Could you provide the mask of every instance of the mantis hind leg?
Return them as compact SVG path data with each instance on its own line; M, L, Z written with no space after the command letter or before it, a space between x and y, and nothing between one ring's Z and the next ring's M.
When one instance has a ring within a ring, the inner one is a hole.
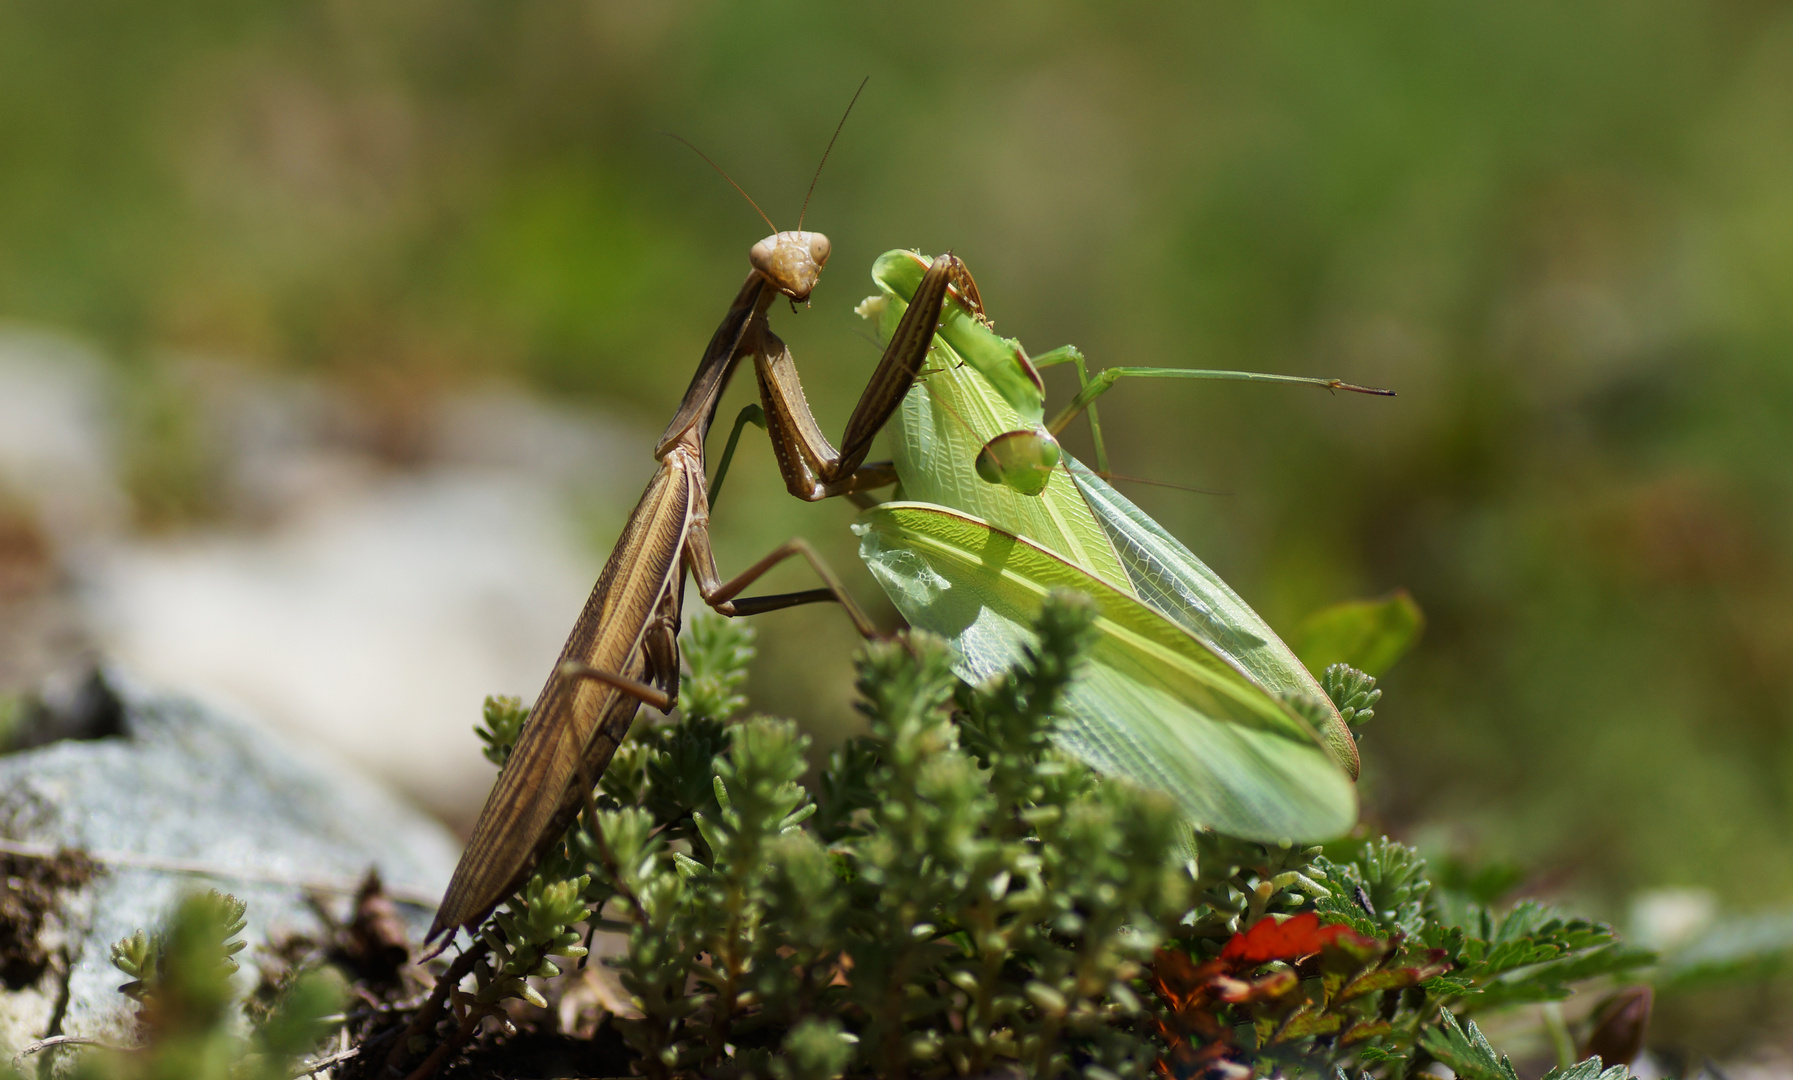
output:
M731 617L754 614L812 603L834 601L840 604L863 638L880 637L878 630L825 561L805 539L794 538L777 548L731 579L723 582L717 569L706 526L694 523L686 538L686 563L705 602L720 614ZM738 599L739 594L779 563L796 556L801 556L824 583L824 588Z

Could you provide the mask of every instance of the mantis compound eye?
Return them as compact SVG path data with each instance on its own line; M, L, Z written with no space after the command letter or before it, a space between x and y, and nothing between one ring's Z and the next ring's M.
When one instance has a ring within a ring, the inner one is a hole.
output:
M975 463L977 474L987 482L1001 484L1024 495L1037 496L1043 492L1062 456L1060 447L1055 438L1043 429L1008 431L989 440L978 453Z

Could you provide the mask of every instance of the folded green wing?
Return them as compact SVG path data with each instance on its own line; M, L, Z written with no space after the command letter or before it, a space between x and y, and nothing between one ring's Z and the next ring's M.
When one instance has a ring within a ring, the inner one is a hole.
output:
M906 619L955 640L961 654L960 674L981 681L1020 659L1045 594L1058 587L1091 594L1100 612L1088 670L1069 690L1057 739L1067 750L1098 769L1171 794L1195 823L1234 835L1263 840L1309 841L1337 836L1350 828L1357 815L1353 785L1308 725L1205 642L1134 596L1030 541L993 527L976 517L936 505L899 502L874 507L860 519L861 555Z
M1311 672L1258 614L1188 548L1089 469L1066 454L1065 467L1124 568L1135 595L1168 618L1181 625L1274 694L1306 697L1328 716L1321 735L1355 780L1359 766L1355 738Z

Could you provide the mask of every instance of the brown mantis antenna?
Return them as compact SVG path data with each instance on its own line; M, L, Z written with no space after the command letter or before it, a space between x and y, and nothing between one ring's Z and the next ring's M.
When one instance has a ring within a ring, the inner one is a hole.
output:
M827 159L853 107L869 80L869 75L864 78L853 96L825 150L806 195L800 214L797 230L801 231L802 224L808 203Z
M744 197L776 235L779 231L777 227L743 188L706 154L693 143L673 132L661 132L669 137L685 145L696 153Z

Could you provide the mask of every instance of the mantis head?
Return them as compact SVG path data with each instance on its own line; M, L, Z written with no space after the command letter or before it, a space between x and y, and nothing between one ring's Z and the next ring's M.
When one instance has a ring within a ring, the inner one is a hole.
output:
M1061 458L1061 449L1055 438L1043 428L1007 431L989 440L978 453L975 462L976 473L985 481L1004 485L1023 495L1036 496L1043 492Z
M831 251L830 241L822 233L797 230L777 232L755 244L750 251L750 262L753 268L767 279L776 289L794 302L807 300L817 282Z

